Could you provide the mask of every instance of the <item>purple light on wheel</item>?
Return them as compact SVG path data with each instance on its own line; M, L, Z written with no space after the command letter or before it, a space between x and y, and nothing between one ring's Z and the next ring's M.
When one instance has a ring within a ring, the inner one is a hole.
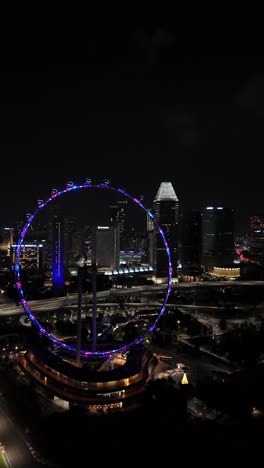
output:
M15 263L14 267L15 277L15 285L19 294L20 302L33 326L37 329L40 334L45 336L54 344L72 353L76 353L76 348L63 343L50 334L45 329L36 318L25 298L21 283L20 274L20 264L21 248L28 229L35 218L42 209L51 202L66 193L82 189L112 190L118 194L121 194L143 209L155 225L157 230L161 236L165 247L168 263L168 273L167 288L164 300L159 313L154 322L143 335L127 345L111 350L97 351L93 352L86 349L81 349L81 355L86 356L108 356L111 354L118 352L125 353L131 346L142 343L143 339L149 332L153 332L159 319L165 313L167 301L171 291L172 277L172 268L170 251L166 239L165 235L154 216L143 204L141 201L127 193L125 189L121 188L114 188L107 183L93 184L89 181L81 185L68 186L63 190L53 193L51 197L39 204L35 211L26 222L20 234L20 237L17 243Z

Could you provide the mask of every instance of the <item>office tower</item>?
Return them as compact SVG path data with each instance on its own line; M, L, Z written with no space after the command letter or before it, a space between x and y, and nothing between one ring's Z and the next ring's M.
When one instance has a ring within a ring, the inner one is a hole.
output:
M154 230L154 223L152 219L151 219L149 215L147 215L147 232L150 232ZM153 211L155 210L147 209L148 213L153 214L154 214Z
M10 255L10 248L13 243L13 235L14 233L13 228L7 227L1 227L0 230L0 249L2 249L6 251L7 255Z
M123 234L123 232L125 232L127 228L127 217L128 201L126 200L119 200L117 204L119 212L119 216L120 232L120 236L124 235Z
M154 200L154 214L167 239L171 254L173 272L176 273L177 265L178 230L179 216L179 202L171 182L162 182ZM163 241L160 235L156 232L156 244L155 248L156 258L155 262L156 264L156 277L166 277L168 274L168 263L166 251Z
M41 271L43 268L43 243L28 243L22 245L21 249L20 258L20 263L21 269L34 270L40 269ZM11 259L13 265L15 262L15 256L16 252L17 244L12 244L10 252L11 252Z
M6 271L10 269L10 254L11 246L13 242L13 230L12 228L0 227L0 271Z
M85 245L87 228L78 222L77 218L71 217L65 217L64 220L65 247L65 259L64 257L65 271L70 266L76 265L78 261L86 256L86 249Z
M74 259L76 255L75 253L74 244L74 236L76 229L77 222L77 218L71 217L65 217L64 220L64 251L65 249L64 256L64 263L65 271L67 271L70 266L74 265Z
M220 206L216 207L208 206L203 210L202 223L202 263L206 270L212 271L214 266L225 267L233 264L234 256L234 210Z
M155 236L154 223L152 219L147 214L147 221L146 225L147 229L146 236L146 251L147 263L154 268L155 264ZM154 214L152 209L148 209L148 213Z
M129 241L128 237L130 237L130 232L128 232L127 227L127 217L128 201L126 200L119 200L116 205L114 205L110 206L111 211L110 218L110 224L113 226L118 226L119 224L120 240L120 250L127 250Z
M201 269L202 236L202 218L201 211L187 211L182 214L181 223L181 254L182 272L185 274L194 276L199 274Z
M119 225L114 226L96 226L96 261L97 267L111 268L111 269L119 267L120 255L120 236Z
M250 245L250 257L259 263L264 264L264 215L256 215L250 217L250 239L249 237Z
M54 216L52 220L52 281L54 292L59 295L63 290L64 286L64 218L61 216Z
M110 216L110 221L111 225L114 225L119 224L120 226L120 236L122 237L123 233L126 231L127 227L127 210L128 204L127 200L119 200L116 205L114 205L110 206L111 213Z

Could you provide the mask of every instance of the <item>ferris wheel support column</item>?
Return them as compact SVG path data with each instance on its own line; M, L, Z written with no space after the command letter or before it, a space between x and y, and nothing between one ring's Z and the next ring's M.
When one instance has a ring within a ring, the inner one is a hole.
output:
M78 299L77 320L77 335L76 356L76 364L79 368L80 366L80 361L81 341L81 318L82 298L82 288L83 274L80 266L78 269Z
M96 293L96 275L97 271L96 260L96 228L93 229L92 238L92 296L93 300L92 307L92 352L96 352L97 338L97 329L96 324L97 314Z

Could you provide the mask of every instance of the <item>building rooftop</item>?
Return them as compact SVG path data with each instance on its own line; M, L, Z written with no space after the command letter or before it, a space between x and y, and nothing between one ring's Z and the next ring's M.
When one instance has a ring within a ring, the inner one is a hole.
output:
M178 201L178 199L171 182L162 182L155 197L154 202L164 200L173 200Z

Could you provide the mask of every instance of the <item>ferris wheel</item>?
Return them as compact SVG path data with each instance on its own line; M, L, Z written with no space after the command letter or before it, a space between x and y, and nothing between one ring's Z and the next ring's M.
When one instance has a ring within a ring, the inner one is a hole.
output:
M149 332L153 332L159 319L165 313L167 301L171 291L172 277L172 268L170 250L164 233L154 216L143 204L140 196L139 198L131 196L124 188L116 188L110 185L108 180L104 180L103 183L96 184L92 183L90 179L86 179L84 183L77 185L71 182L67 183L66 187L60 191L53 189L50 196L44 201L38 199L38 205L33 214L29 216L21 231L16 250L16 256L14 268L15 276L15 285L19 295L21 304L30 321L39 334L46 337L51 343L51 344L71 353L75 353L78 348L61 341L46 330L38 320L31 309L25 297L21 281L20 266L21 252L27 232L33 221L42 209L53 201L69 192L94 189L98 191L105 191L114 192L128 199L143 210L156 226L157 232L161 237L166 251L168 264L168 274L167 287L164 299L158 314L153 324L142 335L131 342L115 349L107 350L94 350L80 349L80 355L88 357L95 356L108 356L118 352L124 353L130 348L135 345L142 343L143 339Z

